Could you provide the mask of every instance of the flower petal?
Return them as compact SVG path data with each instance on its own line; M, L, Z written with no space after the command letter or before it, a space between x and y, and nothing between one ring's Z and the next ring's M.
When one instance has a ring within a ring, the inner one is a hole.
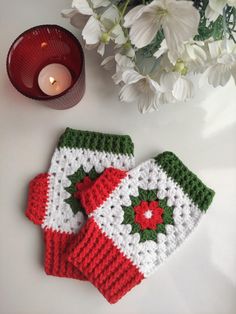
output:
M156 92L160 92L162 91L160 86L157 82L157 81L154 80L147 76L146 80L149 85L151 91L152 90L155 94Z
M115 60L117 65L116 68L116 72L112 77L115 83L115 84L119 84L122 80L122 78L123 72L129 70L127 69L132 69L134 66L134 64L131 59L126 56L119 53L118 52L115 56Z
M236 8L236 0L227 0L227 3L228 5Z
M154 12L144 12L132 25L130 31L130 37L131 41L137 48L141 48L146 46L151 43L160 27L161 27L161 17L156 15L156 14L155 10Z
M193 93L193 83L189 80L186 79L182 77L180 77L176 82L173 87L173 95L177 100L182 101L186 100L192 97Z
M165 39L164 39L161 44L160 48L153 54L154 57L158 59L158 58L168 51L168 49L167 44Z
M111 2L108 0L91 0L92 3L94 8L97 9L95 8L104 7L108 7L106 6L110 5Z
M209 5L211 9L219 14L222 14L223 10L223 9L227 3L227 0L209 0Z
M209 4L208 4L205 11L205 17L210 21L214 21L218 18L219 14L219 13L215 11L211 8Z
M97 44L100 40L101 35L101 31L100 24L98 20L92 16L89 19L82 32L83 39L87 42L85 43L89 45Z
M109 71L114 69L115 67L115 57L113 56L109 56L105 58L104 59L101 64L105 69Z
M226 84L229 80L231 76L231 73L228 67L223 64L215 64L207 69L204 74L205 75L208 77L208 83L214 87L221 86L225 86Z
M158 109L158 106L160 103L159 99L159 95L158 94L150 93L142 93L138 99L138 108L140 112L144 114L144 113L151 112Z
M139 18L142 13L142 9L146 7L143 5L139 5L137 6L136 6L127 13L124 18L124 22L123 26L128 28L129 27L130 27L137 18Z
M198 31L198 27L200 19L200 15L197 9L193 7L192 2L188 1L169 1L167 8L168 12L167 16L163 20L163 29L168 47L172 53L177 53L184 41L186 41L193 37Z
M124 85L120 91L119 96L121 101L127 102L131 102L136 101L139 97L139 93L137 89L134 84L129 84L131 85Z
M236 85L236 64L232 67L231 72L231 73L233 77L235 85Z
M100 43L97 49L97 51L102 57L104 55L105 51L105 44L104 43Z
M215 42L211 42L208 44L208 48L210 53L211 58L214 59L219 57L221 53L221 41L213 41Z
M120 45L124 44L127 40L124 34L122 27L118 24L113 28L111 35L114 40L116 44Z
M205 51L200 47L198 45L194 44L195 45L186 45L186 49L188 54L191 59L195 60L199 60L199 62L205 61L207 58Z
M119 12L117 8L113 5L104 11L104 12L101 16L101 21L107 31L109 31L119 19Z
M76 8L79 12L80 13L86 15L91 15L93 14L93 10L92 9L89 5L88 1L86 0L73 0L72 4L72 8Z
M131 69L131 70L124 71L122 76L122 80L123 80L125 84L132 84L137 82L140 81L140 80L145 78L144 76L140 74L136 71Z
M173 89L174 83L179 79L180 75L179 73L175 72L163 72L161 75L160 80L160 84L164 92L168 91L172 91Z

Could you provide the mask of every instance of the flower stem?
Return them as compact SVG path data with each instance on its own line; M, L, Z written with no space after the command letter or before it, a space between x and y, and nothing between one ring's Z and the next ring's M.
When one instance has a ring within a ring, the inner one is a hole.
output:
M115 27L120 24L121 21L125 13L127 8L130 1L131 0L126 0L126 1L123 8L121 12L118 20L112 27L108 32L107 34L110 35Z
M223 35L225 39L227 36L228 29L226 15L226 7L224 7L223 10Z
M131 0L126 0L126 1L122 10L120 17L120 19L124 16L127 9L128 5L130 1Z

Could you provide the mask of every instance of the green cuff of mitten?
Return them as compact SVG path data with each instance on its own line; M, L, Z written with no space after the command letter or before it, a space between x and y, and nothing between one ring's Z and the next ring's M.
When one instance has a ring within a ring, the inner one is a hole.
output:
M157 165L161 167L163 171L177 183L194 203L198 206L201 211L206 211L211 203L215 193L212 189L208 188L197 176L186 167L183 163L174 153L170 152L164 152L154 158Z
M129 135L117 135L86 131L77 130L69 128L66 128L65 132L61 136L58 144L58 148L66 147L71 148L80 148L89 149L95 151L104 151L108 153L120 154L129 155L133 155L134 147L133 143Z

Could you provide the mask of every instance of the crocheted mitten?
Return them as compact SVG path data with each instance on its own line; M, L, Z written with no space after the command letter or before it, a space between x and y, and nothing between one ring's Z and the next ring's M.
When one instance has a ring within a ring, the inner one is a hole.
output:
M115 303L131 289L155 271L159 264L175 250L185 239L194 228L209 206L213 198L214 192L205 185L171 152L166 152L144 163L128 172L111 168L106 170L91 186L80 193L80 200L89 215L87 222L78 237L73 240L68 253L68 260L84 274L100 291L110 303Z
M26 216L36 224L41 225L44 234L45 248L45 270L47 274L56 276L80 279L84 279L84 275L65 259L64 252L68 244L79 231L85 222L87 216L79 200L75 197L84 187L88 187L105 169L110 166L125 170L132 168L134 164L133 149L133 143L129 136L112 135L93 132L75 130L68 128L60 138L57 148L53 155L50 168L48 172L39 175L30 182L28 200L28 206L26 212Z

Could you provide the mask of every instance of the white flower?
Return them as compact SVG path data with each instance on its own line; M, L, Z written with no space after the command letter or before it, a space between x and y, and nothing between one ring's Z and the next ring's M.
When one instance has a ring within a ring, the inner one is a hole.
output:
M126 56L119 53L118 52L115 56L116 66L116 72L112 77L115 83L115 84L119 84L123 79L123 73L128 70L132 70L133 69L135 65L133 61L129 58Z
M223 8L227 5L231 6L236 8L236 0L209 0L209 2L205 12L205 16L211 21L215 21L218 17L218 16L223 14Z
M92 49L96 47L99 54L103 55L105 51L105 46L111 40L120 45L125 43L127 40L125 37L122 29L118 22L119 18L119 11L116 6L112 5L110 1L106 0L74 0L72 4L72 10L65 10L62 12L63 16L70 17L73 25L79 28L83 28L82 32L82 36L86 43L86 47L89 49ZM106 7L109 6L100 16L97 14L95 9L102 7Z
M167 47L165 39L161 42L161 47L155 52L153 56L159 59L161 67L167 72L169 72L173 70L185 75L190 72L202 72L205 70L205 66L207 59L207 55L205 50L206 50L204 42L198 41L193 41L185 42L182 47L176 55L175 57L171 54Z
M119 53L118 53L114 56L109 56L104 59L101 64L106 70L111 71L115 70L116 73L112 76L113 80L114 80L115 84L119 84L122 80L122 76L124 71L134 68L135 65L133 61L125 55L123 55Z
M130 102L136 101L138 103L138 107L141 113L145 113L152 110L157 109L159 103L159 99L161 90L159 84L147 75L145 76L140 74L133 69L123 72L122 79L125 84L122 88L120 92L120 97L121 101Z
M208 44L209 48L210 62L211 64L203 74L203 80L207 79L209 84L215 87L219 86L225 86L232 76L233 77L236 85L236 44L231 40L224 40L220 41L214 42Z
M164 0L154 0L149 5L141 6L138 11L137 8L132 9L125 17L125 26L130 26L130 37L131 41L138 49L147 46L155 37L157 33L162 27L163 29L167 45L172 54L176 54L184 41L188 40L197 34L200 17L198 10L193 7L193 3L190 1Z
M202 72L205 70L205 66L207 61L207 57L206 48L204 42L196 41L191 41L184 44L180 55L180 59L183 61L186 66L187 70L187 74L189 72L196 72L194 73Z
M182 76L180 73L176 72L164 72L161 74L160 81L160 85L162 89L163 92L160 98L162 102L163 103L167 103L179 101L185 101L193 97L193 84L191 80L185 76Z

